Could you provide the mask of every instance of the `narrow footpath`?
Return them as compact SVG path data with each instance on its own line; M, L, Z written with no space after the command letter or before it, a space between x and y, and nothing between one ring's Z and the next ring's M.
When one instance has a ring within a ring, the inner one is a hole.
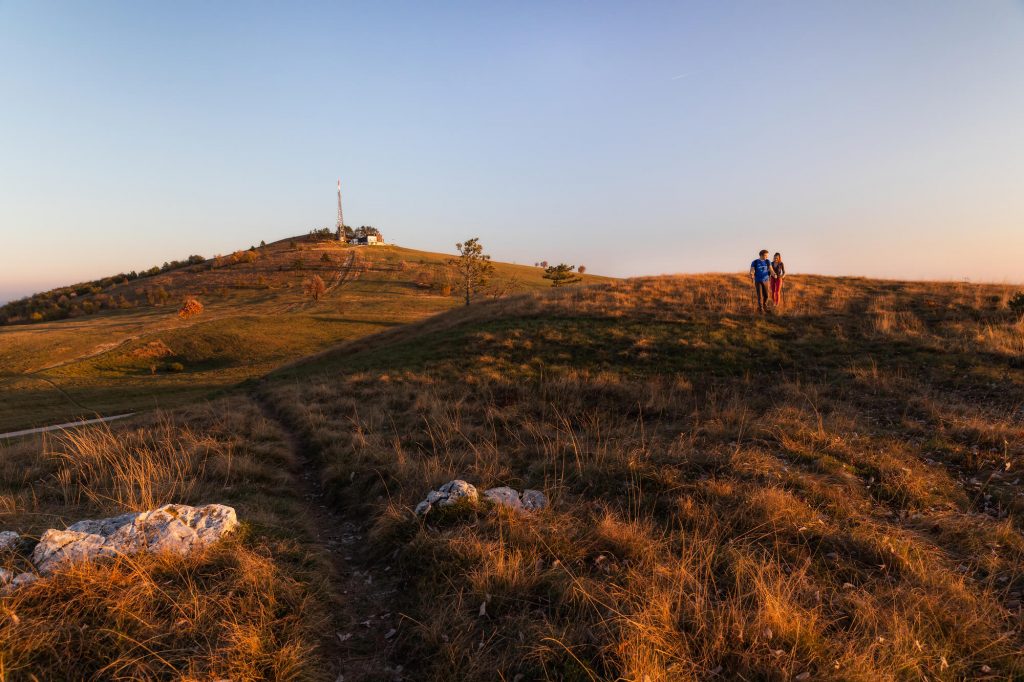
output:
M371 561L365 545L367 523L340 512L328 503L321 479L320 466L301 436L276 414L271 404L261 397L253 396L265 418L278 426L288 439L297 467L296 473L297 492L304 502L315 550L329 559L332 570L329 578L334 605L332 621L334 635L325 637L325 658L332 662L333 671L323 679L338 682L364 682L370 680L397 682L413 679L402 666L389 664L396 643L401 635L401 615L390 608L398 589L398 571L385 563Z

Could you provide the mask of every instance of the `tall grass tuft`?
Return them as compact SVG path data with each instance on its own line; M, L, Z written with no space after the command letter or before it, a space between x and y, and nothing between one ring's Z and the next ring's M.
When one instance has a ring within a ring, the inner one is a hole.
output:
M122 511L143 511L171 502L191 500L197 483L205 478L208 461L215 450L219 456L231 457L230 448L226 450L211 438L174 423L164 415L147 429L113 431L107 424L63 432L44 440L43 455L55 461L58 467L54 475L66 504L78 506L88 502L99 510Z

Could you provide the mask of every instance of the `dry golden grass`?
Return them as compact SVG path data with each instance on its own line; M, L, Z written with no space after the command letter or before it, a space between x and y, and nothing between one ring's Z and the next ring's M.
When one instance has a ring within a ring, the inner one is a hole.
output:
M763 319L751 315L749 290L741 277L704 276L646 279L502 298L379 334L289 369L258 388L319 459L326 489L339 509L372 522L372 550L401 574L402 590L386 608L405 614L394 645L410 679L555 680L822 679L1010 679L1024 676L1022 616L1024 577L1023 495L1018 472L1024 465L1024 323L1007 309L1011 288L790 277L785 309ZM327 565L308 548L310 512L297 490L298 465L284 433L243 396L0 447L0 527L32 536L73 521L173 502L232 504L244 525L232 540L190 557L121 557L73 567L0 599L0 679L334 679L337 672L324 657L323 637L332 635ZM533 515L464 507L420 521L410 511L429 489L455 477L478 485L544 488L553 505ZM0 558L3 568L24 569L27 545ZM426 266L396 262L397 272Z
M671 680L700 679L1006 679L1024 676L1021 594L1024 590L1024 543L1019 469L1024 466L1024 374L1020 360L1022 323L1005 308L1010 288L791 277L784 311L755 319L742 277L653 278L514 298L443 315L320 358L263 389L320 453L326 482L339 504L371 514L381 554L398 549L410 582L403 607L409 619L401 650L423 679L449 679L454 665L462 679ZM479 485L544 488L552 498L552 509L532 516L469 509L421 522L410 511L430 488L454 477Z
M446 255L389 246L365 248L299 238L262 247L254 261L247 250L223 259L223 267L210 267L210 263L194 265L112 286L100 294L84 294L74 299L79 305L96 296L112 299L139 297L139 306L106 310L70 319L0 327L0 433L108 414L191 404L340 342L359 338L461 305L461 300L452 291ZM495 277L481 298L499 298L524 289L550 287L539 268L495 262ZM203 313L183 320L172 303L191 297L202 301ZM317 276L326 286L317 302L304 295L303 282ZM153 289L165 292L166 302L145 303ZM604 279L587 274L587 282Z
M315 659L316 639L302 615L318 609L308 586L287 573L268 547L256 547L238 538L187 558L160 556L123 557L98 564L83 564L19 590L0 601L0 679L210 680L215 679L248 680L319 679L310 663Z
M56 459L58 468L54 476L67 505L80 506L86 501L98 509L142 511L176 500L191 499L193 489L205 478L207 459L221 444L211 437L194 431L186 426L177 426L165 415L160 415L152 426L144 430L115 432L105 424L84 430L62 432L58 435L43 438L43 456ZM229 469L233 450L226 446L218 455L224 458L224 467Z
M0 680L307 680L321 679L326 669L320 646L328 619L325 564L303 542L310 532L295 490L292 455L284 435L247 398L235 397L172 413L159 413L127 423L94 426L0 448L0 528L17 530L30 540L46 529L79 520L150 508L169 502L200 504L218 502L235 506L242 529L224 543L184 558L172 556L126 556L64 568L55 574L0 598ZM25 571L30 544L0 558L0 566Z

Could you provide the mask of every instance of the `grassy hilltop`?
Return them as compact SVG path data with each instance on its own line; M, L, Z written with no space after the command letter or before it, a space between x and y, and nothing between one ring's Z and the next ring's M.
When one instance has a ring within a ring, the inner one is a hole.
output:
M236 506L245 528L232 542L183 560L123 558L70 570L0 599L0 678L244 679L405 680L1006 679L1024 676L1024 538L1022 534L1024 446L1024 322L1007 308L1010 287L790 277L785 311L762 318L751 314L749 285L741 275L617 280L557 291L539 289L465 308L407 286L399 262L438 257L395 249L363 252L382 261L338 291L353 296L356 285L392 292L393 323L299 362L267 362L277 370L227 397L72 434L0 446L0 526L28 534L88 515L148 507L161 501L220 502ZM456 477L478 485L544 489L552 507L532 515L470 507L420 520L410 511L428 490ZM337 311L339 328L356 322L351 301ZM424 301L442 314L413 313L407 301ZM297 321L316 313L285 311Z
M296 237L255 249L179 267L138 279L107 278L95 286L64 287L39 297L75 306L77 317L0 327L0 432L90 416L185 404L265 373L278 366L344 340L355 339L460 305L444 264L450 256L390 246L353 247L336 242ZM482 297L496 297L547 285L539 268L496 263L495 277ZM176 315L185 296L196 296L206 308L204 314L185 320ZM316 304L304 292L304 282L317 275L327 284L327 294ZM604 279L585 275L587 282ZM82 295L67 299L77 289Z

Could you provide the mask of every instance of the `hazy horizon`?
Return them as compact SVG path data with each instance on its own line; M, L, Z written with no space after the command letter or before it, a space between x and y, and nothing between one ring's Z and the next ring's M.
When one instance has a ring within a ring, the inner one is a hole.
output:
M342 176L347 223L376 225L390 242L430 251L452 251L455 242L478 235L494 259L511 262L566 261L611 276L743 270L760 248L782 251L790 271L916 280L1023 282L1024 227L1024 4L904 1L893 3L651 3L629 7L615 3L448 4L441 8L405 3L279 6L5 3L0 8L0 84L7 96L0 122L0 300L199 254L207 257L334 224L334 181Z

